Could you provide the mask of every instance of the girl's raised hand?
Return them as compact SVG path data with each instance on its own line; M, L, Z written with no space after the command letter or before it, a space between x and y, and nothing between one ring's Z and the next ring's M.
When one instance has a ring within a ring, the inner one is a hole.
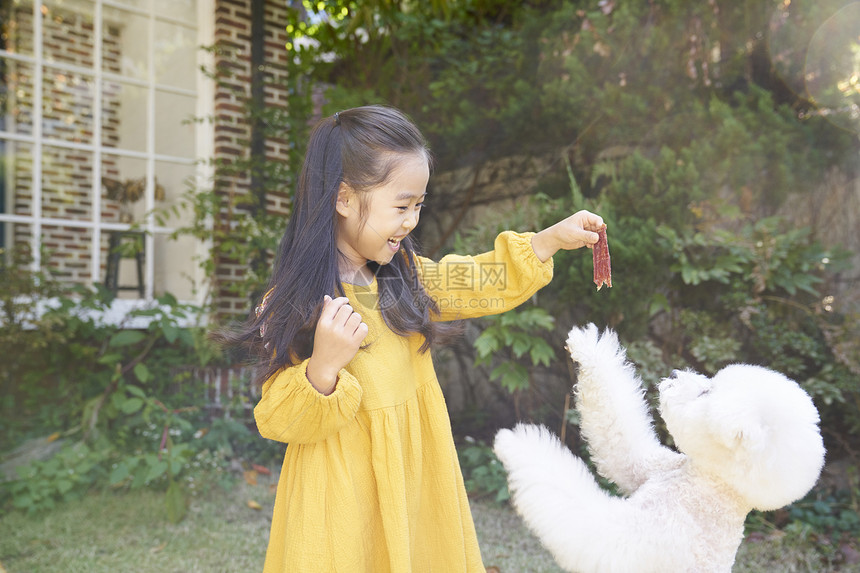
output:
M599 240L597 231L604 227L603 218L586 210L582 210L539 232L532 237L532 246L537 256L542 262L547 260L555 254L560 249L570 250L585 247L591 248Z
M333 393L337 380L338 372L350 362L356 354L368 332L368 326L362 322L360 315L353 311L346 296L332 299L327 294L324 298L323 308L316 327L313 351L307 367L307 376L312 385L323 394L327 395Z

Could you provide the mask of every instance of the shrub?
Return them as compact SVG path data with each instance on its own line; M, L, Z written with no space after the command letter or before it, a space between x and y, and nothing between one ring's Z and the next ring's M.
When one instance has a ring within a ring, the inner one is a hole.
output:
M490 446L467 436L464 443L459 446L457 450L466 489L471 497L476 498L491 496L496 503L506 502L510 496L507 484L507 473Z
M181 520L188 494L207 473L223 473L231 459L241 455L267 457L272 455L244 424L233 421L212 421L205 410L206 398L199 381L189 380L189 368L218 364L219 354L208 342L200 322L204 309L180 303L170 295L160 296L151 307L131 311L116 324L104 322L113 301L112 294L100 288L73 287L64 291L46 277L34 277L17 265L3 269L4 293L10 293L5 301L0 343L8 353L1 366L2 398L0 417L6 451L11 445L48 434L64 443L59 452L47 459L32 461L17 468L18 478L0 483L0 505L33 511L48 509L58 502L76 498L93 488L133 489L150 486L164 491L171 520Z

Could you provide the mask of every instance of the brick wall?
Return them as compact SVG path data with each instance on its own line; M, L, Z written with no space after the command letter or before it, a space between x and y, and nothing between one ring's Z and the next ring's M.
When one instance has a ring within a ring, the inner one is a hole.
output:
M238 160L247 160L250 152L251 129L246 119L246 107L251 95L251 0L216 0L215 40L217 48L215 63L217 70L231 74L215 90L215 160L229 164ZM282 0L266 0L265 5L265 61L264 65L265 87L264 100L266 106L285 108L287 104L286 77L286 3ZM220 313L245 315L249 310L247 295L229 293L229 283L241 280L247 271L248 262L222 258L217 260L214 281L217 307ZM216 192L226 195L241 195L249 193L251 181L249 174L231 175L226 168L216 175ZM287 162L288 154L286 138L270 138L266 139L266 159ZM282 192L267 193L266 207L271 213L287 215L289 205L289 189ZM219 223L222 229L230 226L230 217L225 213Z

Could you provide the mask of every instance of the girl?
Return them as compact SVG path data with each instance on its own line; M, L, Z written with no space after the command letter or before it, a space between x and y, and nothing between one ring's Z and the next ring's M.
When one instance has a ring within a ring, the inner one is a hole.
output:
M410 234L418 223L430 173L430 154L421 133L401 112L380 105L342 111L318 124L312 133L290 220L281 243L269 291L239 340L254 347L265 364L262 397L255 409L255 418L262 437L289 443L278 485L264 572L365 573L484 572L445 404L428 348L452 333L448 321L510 310L526 300L552 279L552 256L559 248L572 249L595 244L603 220L584 210L536 234L501 233L492 252L473 257L447 256L437 263L416 255Z

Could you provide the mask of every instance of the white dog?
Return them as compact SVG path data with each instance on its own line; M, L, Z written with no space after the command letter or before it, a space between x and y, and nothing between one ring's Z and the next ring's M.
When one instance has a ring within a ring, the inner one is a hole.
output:
M677 371L659 384L660 412L680 454L658 443L641 384L612 330L600 336L595 325L571 330L567 343L572 359L580 364L575 401L581 417L581 429L599 473L616 484L626 498L612 496L600 488L584 462L573 455L546 428L520 424L513 430L499 430L495 440L495 451L507 470L512 498L516 509L564 569L581 573L622 573L730 572L743 535L745 517L751 509L773 510L805 496L819 478L825 452L818 425L819 415L810 398L798 385L782 375L762 367L738 364L726 367L710 379L694 373Z

